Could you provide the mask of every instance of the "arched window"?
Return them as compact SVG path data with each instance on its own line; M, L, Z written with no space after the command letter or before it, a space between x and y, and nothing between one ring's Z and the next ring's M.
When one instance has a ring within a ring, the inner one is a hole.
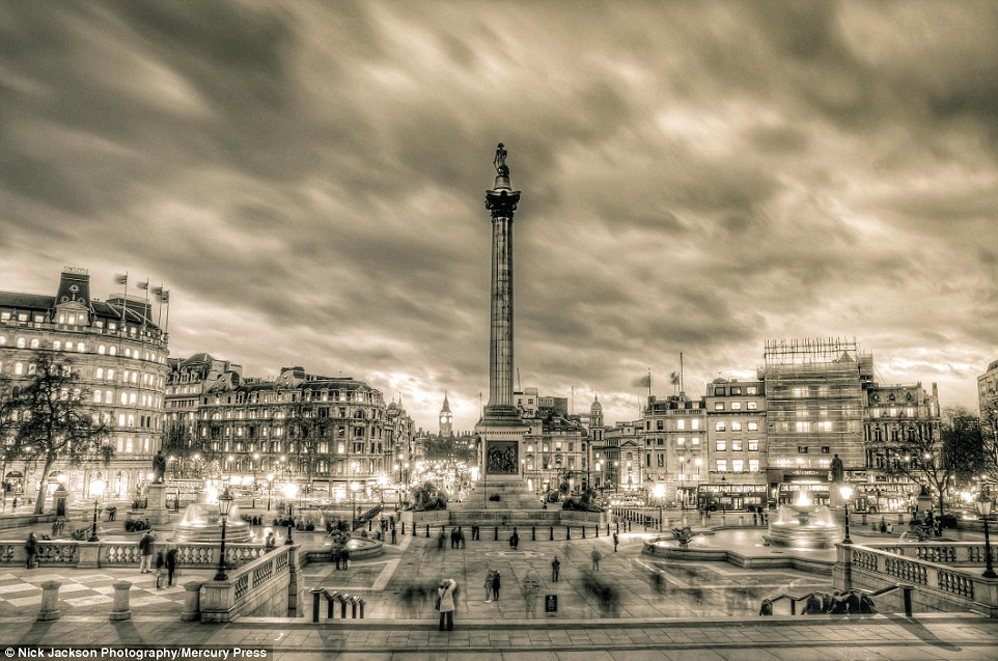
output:
M35 349L39 348L40 344L40 343L39 339L35 338L33 338L30 343L30 348Z
M73 350L73 342L69 341L67 341L65 345L66 350L69 351Z
M117 350L116 346L110 346L109 349L109 355L114 356L117 354Z
M15 364L14 370L14 374L17 375L22 375L24 372L23 364L19 362Z
M60 340L55 340L53 344L53 349L57 351L61 349L62 344Z
M102 403L102 395L101 391L95 389L94 394L93 401L96 403Z
M32 375L36 373L36 365L33 363L29 363L27 370L28 375Z
M106 352L106 346L102 344L100 344L98 348L98 354L103 356Z
M102 379L103 377L104 369L101 367L97 367L95 373L95 378L98 379Z
M25 348L26 346L26 342L25 338L21 337L18 337L16 342L17 348Z
M77 344L77 351L80 352L85 352L86 348L86 345L82 342L81 342Z

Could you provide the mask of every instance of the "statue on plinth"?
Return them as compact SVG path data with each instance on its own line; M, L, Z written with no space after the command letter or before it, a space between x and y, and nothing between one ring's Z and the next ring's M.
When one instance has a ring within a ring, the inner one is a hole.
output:
M167 461L161 450L159 450L152 460L152 467L154 476L152 482L158 484L164 483L164 477L166 469Z
M830 468L831 470L831 482L834 484L840 484L844 482L844 468L843 463L839 457L840 456L836 453L832 459Z
M503 177L509 177L509 171L508 167L505 163L507 153L503 143L499 143L497 147L494 161L494 165L498 176Z

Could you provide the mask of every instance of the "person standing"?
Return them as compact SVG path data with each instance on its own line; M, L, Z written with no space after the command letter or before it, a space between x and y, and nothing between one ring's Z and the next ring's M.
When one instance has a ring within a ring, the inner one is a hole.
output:
M613 548L615 554L617 551L618 544L619 542L618 535L615 531L613 534Z
M34 569L36 565L36 558L39 546L35 532L30 532L25 544L26 554L27 555L26 564L26 569Z
M592 571L599 571L599 564L602 556L597 549L593 549L591 554L592 564Z
M177 568L178 552L177 548L173 547L168 550L165 561L167 576L167 586L173 586L176 569Z
M492 597L493 584L495 577L495 573L493 570L489 570L486 577L484 585L486 594L486 598L485 603L492 603L491 595Z
M493 601L498 602L499 600L501 585L501 577L500 572L496 570L493 578L492 587L493 597Z
M397 533L396 526L393 519L390 527L391 535L391 542L393 545L397 544Z
M153 553L152 543L154 539L151 532L147 531L140 540L139 544L139 548L141 556L140 563L140 574L151 573L151 568Z
M438 588L439 609L440 613L439 630L444 631L446 626L446 631L453 631L453 618L455 607L454 594L458 584L452 579L443 579Z
M347 570L349 569L350 555L349 548L344 547L342 551L343 569Z
M165 567L165 559L163 551L159 550L156 554L155 561L155 582L156 590L161 590L162 588L161 582L163 571Z
M552 571L552 575L551 582L558 582L560 577L560 563L559 558L555 557L551 564Z

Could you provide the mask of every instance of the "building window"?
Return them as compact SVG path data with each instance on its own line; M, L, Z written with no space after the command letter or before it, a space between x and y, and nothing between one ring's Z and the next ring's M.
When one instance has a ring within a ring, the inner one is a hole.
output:
M742 423L739 421L733 421L731 425L731 430L734 431L741 431L742 429Z
M799 421L795 423L796 433L806 433L810 432L810 423L807 421Z
M731 444L731 449L734 451L742 451L743 447L743 445L742 441L738 440L734 440Z
M726 430L726 423L723 421L719 421L715 423L715 430L719 432L727 431Z
M751 401L750 401L746 403L746 408L749 410L757 410L757 402Z
M760 463L758 459L749 459L749 472L759 472Z
M21 337L17 337L16 344L17 348L25 348L26 346L26 342L25 338Z
M798 454L807 454L808 452L808 446L798 446Z
M722 396L726 393L723 387L715 387L714 391L714 395L717 396Z
M758 451L759 449L759 441L757 440L749 440L748 443L748 450L751 451Z
M681 446L685 445L685 437L677 437L677 445Z
M743 472L744 466L743 460L739 459L733 459L732 462L732 470L735 472Z
M717 441L716 444L716 451L720 452L725 451L726 451L727 447L726 442L724 441Z
M830 447L828 446L822 446L821 449L822 454L829 454L830 452Z
M718 459L716 462L718 472L727 472L727 459Z
M700 438L698 437L693 437L692 440L692 445L700 445Z
M742 406L742 403L737 401L731 403L731 409L734 410L741 410Z
M726 408L725 407L723 402L715 402L714 409L716 411L722 411Z
M747 386L746 389L746 394L749 395L756 395L757 393L757 387L755 386Z
M691 429L695 430L699 429L699 420L694 418L691 422Z

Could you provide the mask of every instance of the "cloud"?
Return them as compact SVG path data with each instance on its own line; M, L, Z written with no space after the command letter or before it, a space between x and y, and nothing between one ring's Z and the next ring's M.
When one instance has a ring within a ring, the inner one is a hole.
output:
M517 362L523 382L553 394L600 392L609 420L633 418L640 395L629 385L651 365L657 390L685 353L688 392L697 393L717 374L752 374L767 337L838 334L856 337L879 358L886 380L939 381L944 404L975 405L974 367L993 360L998 313L996 204L998 185L998 11L992 3L750 3L644 4L512 3L496 22L492 3L170 3L134 1L103 3L18 3L0 15L0 260L4 289L48 292L66 262L91 267L97 292L115 270L149 274L172 289L171 349L174 356L206 351L244 364L249 374L268 375L289 364L369 379L390 396L400 392L420 424L431 427L446 388L460 429L473 426L488 374L489 219L483 205L495 143L506 142L514 185L524 192L515 225Z

